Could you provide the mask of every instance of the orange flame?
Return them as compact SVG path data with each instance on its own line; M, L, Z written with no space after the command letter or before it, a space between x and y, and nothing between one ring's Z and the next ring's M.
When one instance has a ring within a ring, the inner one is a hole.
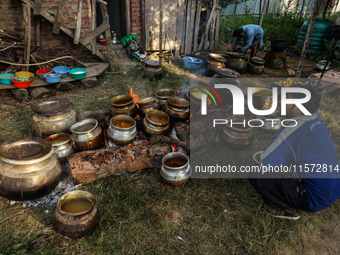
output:
M135 118L135 119L139 119L140 117L138 113Z
M178 149L176 145L175 144L171 144L173 148L173 151L176 152L178 151Z
M138 95L133 93L133 88L130 88L130 95L133 97L134 101L134 102L137 106L139 108L138 104L137 103L139 99L139 96Z

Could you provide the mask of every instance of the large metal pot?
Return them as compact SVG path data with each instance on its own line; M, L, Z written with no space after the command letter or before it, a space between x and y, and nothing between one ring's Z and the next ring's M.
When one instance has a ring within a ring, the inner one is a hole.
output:
M159 109L163 111L165 110L165 106L167 103L167 99L171 97L175 96L176 91L171 89L160 89L155 92L156 100L156 101L159 105Z
M247 119L243 117L239 116L231 116L227 118L227 124L223 127L221 135L222 139L233 149L243 149L249 146L253 143L254 139L254 135L253 131L251 127L247 126ZM240 122L245 123L245 125L239 124L231 124L234 123L241 123Z
M131 116L125 115L117 115L113 117L112 117L110 121L110 124L107 130L107 134L110 139L115 143L119 145L123 145L130 144L135 138L137 134L136 125L136 121Z
M162 160L162 165L160 173L161 176L164 181L171 184L171 185L178 186L188 182L191 173L190 171L190 167L189 160L188 156L183 153L177 152L173 152L164 156Z
M63 133L58 133L60 134L55 134L48 137L45 139L51 143L55 154L61 163L67 163L68 161L68 157L74 152L73 148L71 144L71 138L69 134Z
M272 91L268 89L257 89L259 90L254 93L253 94L253 104L255 109L260 110L267 110L271 108L272 104Z
M227 53L229 57L225 65L226 65L226 67L234 70L242 74L246 72L247 70L247 60L245 55L241 53L232 52L228 52L230 53Z
M100 217L97 205L96 198L91 193L84 191L73 191L68 193L67 193L60 198L57 203L55 217L56 218L55 225L57 231L62 234L74 238L78 238L83 236L92 232L98 224Z
M170 129L170 119L168 115L164 112L159 110L152 110L147 113L145 118L143 120L143 128L145 132L146 133L150 135L166 135L169 133Z
M75 112L72 108L72 103L68 99L62 98L46 98L36 103L32 106L32 110L36 113L33 116L31 124L32 135L37 137L41 137L45 138L51 135L58 133L68 133L70 128L73 124L77 122L77 116Z
M62 169L53 151L51 143L42 138L30 137L9 140L0 146L0 194L8 199L21 200L33 199L46 194L55 188L62 173Z
M128 95L120 95L111 99L111 102L110 113L112 116L121 115L127 115L132 116L134 117L137 111L137 109L136 105L132 96Z
M213 74L216 73L218 68L225 68L225 62L218 61L214 60L207 60L207 68L209 72Z
M275 52L279 53L284 51L286 47L285 40L282 40L276 39L271 41L271 48L273 52Z
M172 97L168 99L165 109L165 112L171 117L173 121L183 121L187 120L190 114L189 105L190 105L189 101L183 98L176 97Z
M72 142L74 147L77 151L89 150L98 148L101 146L103 139L102 128L98 125L98 121L95 119L85 119L79 122L78 122L71 126L70 131L72 132L71 137Z
M154 60L148 60L144 62L145 64L143 68L142 75L142 76L151 80L153 79L157 79L161 78L162 74L162 69L161 62Z
M152 110L157 110L159 108L159 104L156 102L156 98L154 97L148 97L146 98L140 99L137 103L139 107L139 115L142 117L144 117L146 113Z

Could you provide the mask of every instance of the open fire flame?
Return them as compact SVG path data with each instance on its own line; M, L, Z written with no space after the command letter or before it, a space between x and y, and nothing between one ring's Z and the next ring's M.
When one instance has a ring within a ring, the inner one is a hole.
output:
M137 106L139 108L138 104L137 103L139 99L139 96L138 95L133 93L133 88L130 88L130 96L132 96L134 100L134 102Z

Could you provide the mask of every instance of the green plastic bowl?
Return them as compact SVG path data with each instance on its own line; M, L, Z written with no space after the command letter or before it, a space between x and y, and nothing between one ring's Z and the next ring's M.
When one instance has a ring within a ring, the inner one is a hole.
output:
M0 74L0 83L6 85L11 85L14 83L11 81L15 76L15 74L7 73L2 73L4 74Z
M73 79L84 79L86 77L87 69L83 68L74 68L76 69L71 69L69 73L70 73Z

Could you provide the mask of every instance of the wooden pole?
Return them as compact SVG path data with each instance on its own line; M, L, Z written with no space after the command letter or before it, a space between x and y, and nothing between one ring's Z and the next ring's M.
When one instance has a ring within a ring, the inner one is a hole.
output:
M78 12L76 22L76 28L74 38L74 44L79 44L80 35L81 29L82 11L82 4L83 0L78 0Z
M53 30L52 32L56 34L59 34L60 30L61 21L62 15L63 9L64 11L65 0L60 0L58 9L56 18L55 19L54 25L53 26Z
M261 15L259 23L259 26L262 26L263 19L266 8L267 0L264 0L264 2Z
M41 36L40 32L41 28L41 20L39 16L36 16L35 19L35 43L37 47L40 47L41 45Z
M115 72L113 55L112 48L112 44L110 28L105 31L105 35L107 46L107 56L109 63L111 72ZM107 10L107 4L105 3L100 2L100 6L103 19L103 22L105 22L109 23L109 18Z
M304 62L307 52L308 47L315 22L315 20L320 10L320 7L322 3L322 0L316 0L315 2L311 16L309 25L307 31L303 47L301 54L295 79L295 84L298 84L299 80L301 76L302 71Z
M30 62L30 55L31 39L31 11L30 7L24 4L22 6L23 11L24 23L24 62L25 64L29 64ZM29 70L29 66L27 66L23 68L25 69L23 70L27 71Z
M97 1L96 0L92 0L91 3L91 30L93 31L97 26L96 15L97 17L96 9L96 5ZM96 54L97 48L96 49L97 38L94 38L91 43L92 45L92 53L95 54Z
M195 24L194 41L194 46L193 50L196 51L198 47L198 43L199 29L200 24L201 10L201 5L200 1L197 1L197 6L196 13Z
M162 44L163 34L162 36L163 30L163 11L162 0L160 0L160 21L159 38L159 61L162 65Z
M216 0L214 0L214 2L210 16L206 25L205 30L201 38L201 41L198 48L200 51L203 48L205 40L205 38L207 35L210 25L211 24L214 12L216 10L217 4Z

